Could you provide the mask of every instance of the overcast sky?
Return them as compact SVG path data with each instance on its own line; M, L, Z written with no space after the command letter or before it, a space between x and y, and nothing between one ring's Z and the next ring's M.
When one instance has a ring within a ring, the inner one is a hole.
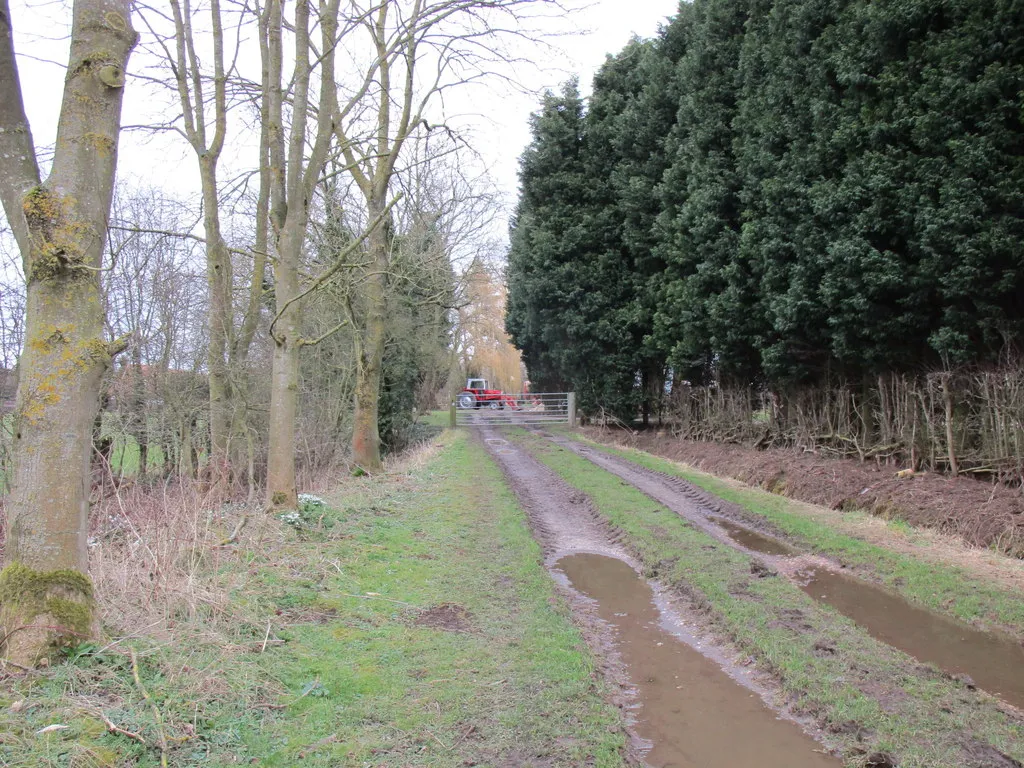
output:
M468 107L450 103L447 108L459 112L472 133L471 141L509 205L515 203L517 159L529 139L528 116L537 106L544 88L555 89L571 75L579 75L583 92L588 93L592 76L608 54L620 51L633 34L649 38L678 9L678 0L597 0L564 21L563 30L586 30L585 34L569 34L548 41L548 47L529 50L536 67L520 67L515 74L524 87L520 92L498 86L479 87L466 97ZM53 143L67 52L67 31L70 15L70 0L11 0L23 90L36 144L41 148ZM120 179L165 187L181 196L198 190L194 157L182 139L165 135L155 138L131 130L122 135L119 168ZM130 80L126 95L124 123L147 122L155 111L146 87ZM138 52L130 64L130 71L141 65ZM147 32L141 24L135 24L143 35Z

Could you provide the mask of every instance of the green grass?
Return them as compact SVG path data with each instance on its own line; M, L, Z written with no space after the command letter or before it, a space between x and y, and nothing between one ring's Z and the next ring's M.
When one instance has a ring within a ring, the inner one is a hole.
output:
M423 413L418 419L418 423L429 426L447 428L450 426L450 413L448 409L442 410L434 410Z
M966 764L960 749L964 737L976 738L1020 759L1024 757L1024 727L1001 712L990 697L973 691L870 637L847 618L814 601L784 578L758 578L751 573L749 556L722 545L619 479L567 450L536 438L514 435L573 487L590 495L602 517L625 533L627 543L650 575L680 589L706 610L711 623L778 677L785 694L798 710L814 717L844 749L848 766L863 765L864 749L890 752L898 757L901 768L935 768ZM854 735L857 727L866 729L867 741L861 744Z
M120 435L115 438L110 457L111 470L115 473L127 476L135 476L139 473L141 452L137 441L132 435ZM155 444L150 446L147 452L147 469L162 469L165 462L164 452L161 446Z
M233 563L206 577L235 584L231 598L236 614L219 619L233 628L226 643L202 639L204 608L175 637L132 641L139 650L141 679L163 717L173 766L437 766L490 765L621 766L625 739L616 709L605 701L588 651L540 562L540 552L497 468L466 434L449 432L442 437L443 449L418 470L371 479L350 479L319 508L309 508L292 527L270 522L270 532L240 548ZM0 766L158 766L158 726L133 679L123 644L114 649L84 648L78 659L35 678L0 681ZM452 632L423 624L424 611L446 603L452 605L468 631ZM109 733L97 713L102 710L113 721L147 741ZM70 728L36 736L37 730L56 722Z
M398 490L368 513L344 506L337 521L349 537L334 550L339 568L310 601L345 618L326 628L311 626L295 630L294 651L274 666L274 674L293 700L286 717L245 737L249 754L263 755L265 766L291 766L305 746L335 732L337 741L319 750L309 765L363 764L412 765L461 765L468 757L488 764L518 755L524 762L541 757L561 765L580 765L593 758L596 765L619 765L622 737L611 732L616 717L594 692L592 663L563 606L554 598L550 579L538 565L540 554L495 466L460 433L415 487ZM471 631L456 634L415 624L420 608L452 602L466 609ZM301 695L316 680L323 696Z
M919 560L835 530L826 523L808 515L800 505L784 497L751 487L739 487L714 476L639 450L624 450L583 439L587 443L651 469L682 478L727 501L735 503L763 518L796 542L802 549L828 556L929 609L987 629L1002 629L1024 638L1024 602L1017 593L1001 587L954 566ZM581 439L578 435L563 432L565 436Z

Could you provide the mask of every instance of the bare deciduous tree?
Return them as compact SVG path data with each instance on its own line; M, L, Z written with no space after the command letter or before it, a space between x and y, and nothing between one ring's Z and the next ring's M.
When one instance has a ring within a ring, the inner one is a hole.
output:
M143 15L171 74L181 111L181 131L195 154L198 163L207 262L208 326L207 374L209 382L209 415L210 449L207 466L215 486L223 489L232 478L232 439L245 430L245 411L237 388L242 385L238 370L246 361L256 328L267 260L267 207L269 196L269 173L264 140L260 161L255 240L248 301L237 329L233 298L235 278L230 251L223 232L222 217L223 197L219 175L220 160L228 138L229 82L238 80L237 63L242 53L240 41L249 15L246 7L236 12L235 46L226 45L221 0L212 0L207 8L195 8L189 0L170 0L173 34L157 31L166 15L148 8ZM261 114L264 139L268 128L265 103ZM201 63L207 52L212 60L212 68ZM237 82L245 90L255 91L257 87ZM208 27L199 22L208 15Z
M267 497L275 508L294 508L298 505L295 472L295 431L299 377L299 353L306 341L301 337L300 301L304 292L300 283L300 270L314 190L329 157L336 97L334 73L335 51L339 35L339 0L320 0L317 19L320 30L320 50L318 56L311 38L311 6L309 0L297 0L293 24L294 31L293 70L291 75L290 124L287 139L285 133L286 84L283 77L285 54L283 40L285 25L282 0L270 0L261 19L261 49L264 59L265 141L271 169L270 217L276 239L274 273L276 315L271 326L273 350L267 483ZM311 94L317 69L321 83L314 116ZM314 123L309 137L311 118Z
M446 126L429 124L429 110L447 91L493 74L502 35L520 33L520 10L532 4L544 5L547 0L368 0L353 0L352 7L364 15L357 29L367 36L374 56L346 109L338 111L334 127L349 170L364 200L369 221L379 220L392 201L394 177L400 172L403 153L416 136L426 136L435 131L451 133ZM356 340L357 372L353 441L353 457L356 463L372 472L380 468L379 405L383 357L388 336L386 302L391 250L391 229L383 226L368 234L369 268L362 284L364 314L362 332Z

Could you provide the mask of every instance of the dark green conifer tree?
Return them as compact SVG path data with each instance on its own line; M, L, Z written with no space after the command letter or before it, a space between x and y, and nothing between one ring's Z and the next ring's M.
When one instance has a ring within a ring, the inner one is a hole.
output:
M685 39L685 51L675 70L679 105L676 123L667 143L670 164L662 182L663 210L659 219L660 253L667 266L660 305L655 318L656 336L679 374L696 381L718 378L747 383L757 377L759 357L757 339L761 331L757 313L751 310L757 299L748 293L750 282L737 258L742 211L740 200L741 180L736 167L734 122L739 91L738 61L750 4L747 0L703 0L677 18L678 34Z

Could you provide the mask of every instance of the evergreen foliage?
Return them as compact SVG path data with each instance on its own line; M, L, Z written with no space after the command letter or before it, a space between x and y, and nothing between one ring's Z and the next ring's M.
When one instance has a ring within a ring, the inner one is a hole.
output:
M1024 3L1010 0L696 0L684 4L653 41L633 40L598 72L588 105L573 81L558 95L547 93L532 120L533 140L521 158L521 194L510 248L508 328L539 388L578 390L583 406L633 415L669 374L678 381L783 387L967 364L986 364L1020 351L1024 337Z

